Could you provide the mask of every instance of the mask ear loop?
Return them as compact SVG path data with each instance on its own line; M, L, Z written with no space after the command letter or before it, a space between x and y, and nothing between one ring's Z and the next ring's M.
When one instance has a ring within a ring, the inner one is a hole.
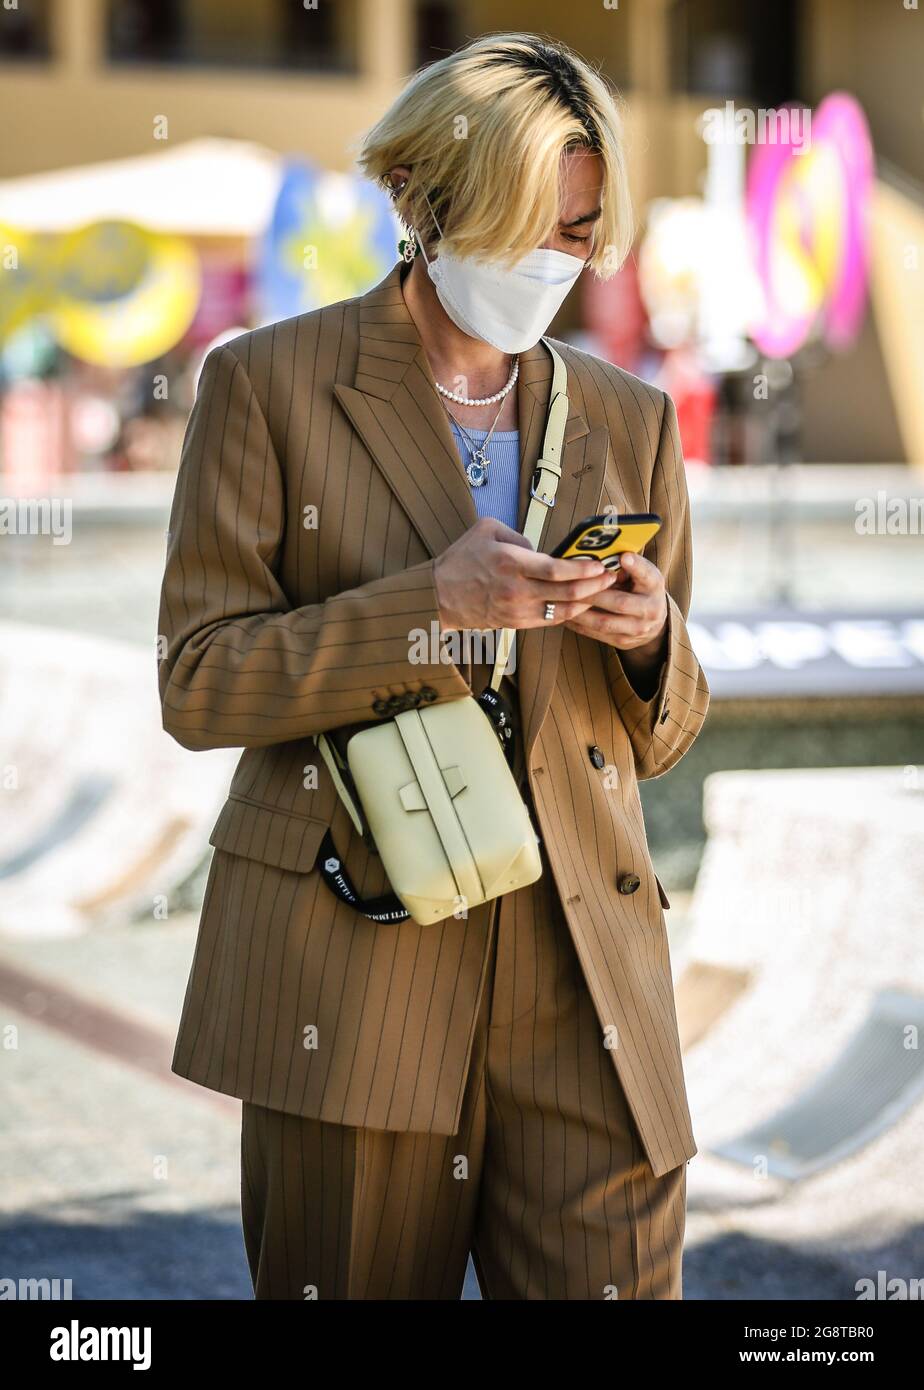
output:
M426 201L438 233L441 239L443 234L426 190L423 190L423 194ZM424 259L425 264L429 267L431 263L426 253L422 237L418 236L417 241Z

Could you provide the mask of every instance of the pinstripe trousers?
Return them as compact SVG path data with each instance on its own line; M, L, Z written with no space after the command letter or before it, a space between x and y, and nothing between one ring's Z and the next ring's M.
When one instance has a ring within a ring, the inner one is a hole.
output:
M365 1129L326 1122L243 1102L241 1135L241 1197L244 1244L257 1299L460 1299L470 1250L484 1298L520 1300L679 1299L686 1204L686 1163L655 1178L603 1037L544 851L541 879L491 904L490 953L458 1130L455 1135Z

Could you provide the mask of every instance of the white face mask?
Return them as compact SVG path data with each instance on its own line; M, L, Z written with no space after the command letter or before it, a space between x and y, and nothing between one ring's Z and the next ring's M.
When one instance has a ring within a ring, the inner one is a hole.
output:
M550 248L539 248L528 253L509 269L497 263L457 258L441 251L431 262L419 237L430 280L446 313L461 330L472 337L489 343L505 353L519 353L535 345L545 332L586 263L580 258Z

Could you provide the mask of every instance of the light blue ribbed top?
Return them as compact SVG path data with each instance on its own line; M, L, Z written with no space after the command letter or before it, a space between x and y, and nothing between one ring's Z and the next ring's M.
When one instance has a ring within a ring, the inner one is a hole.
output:
M486 482L483 486L470 488L478 515L494 517L514 529L518 529L520 459L518 430L495 431L488 446L489 463ZM463 466L469 462L470 452L455 421L449 420ZM466 432L475 444L481 445L489 432L485 429L477 430L466 427Z

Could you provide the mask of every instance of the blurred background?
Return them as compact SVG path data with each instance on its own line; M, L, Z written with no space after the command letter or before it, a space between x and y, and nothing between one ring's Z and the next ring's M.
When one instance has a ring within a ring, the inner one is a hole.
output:
M0 764L0 1165L0 1276L72 1280L72 1297L249 1298L237 1203L239 1103L172 1076L169 1064L216 819L238 754L185 752L161 731L153 650L166 529L182 438L204 353L235 333L364 291L388 273L401 233L383 196L354 176L355 145L413 71L482 32L523 29L561 39L598 67L622 95L638 238L631 260L610 282L582 278L552 332L667 389L678 406L693 517L695 566L690 632L713 691L707 727L674 772L641 788L653 858L672 902L667 914L698 1154L691 1164L685 1296L698 1299L903 1297L924 1272L924 1064L917 1036L924 1025L924 541L924 15L907 0L573 0L317 0L21 0L0 10Z

